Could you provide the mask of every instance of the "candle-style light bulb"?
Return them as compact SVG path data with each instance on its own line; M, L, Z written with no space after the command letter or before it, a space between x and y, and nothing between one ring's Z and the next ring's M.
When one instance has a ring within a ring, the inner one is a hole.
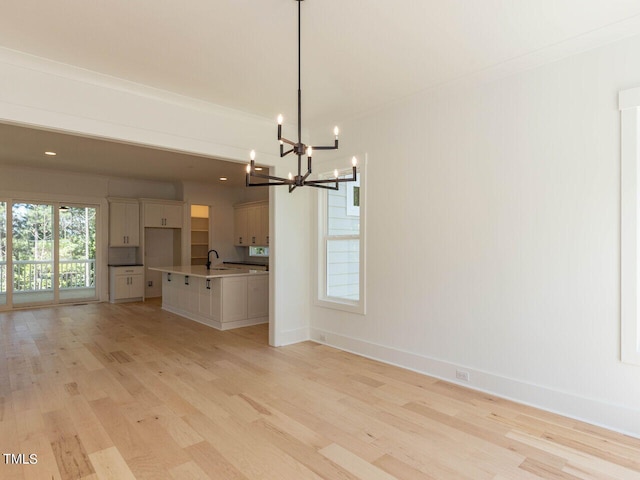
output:
M247 164L246 168L246 172L249 173L251 172L251 165L249 164Z
M338 170L336 168L334 171L334 177L337 179L339 176Z
M278 125L282 125L283 121L283 115L281 114L279 114L277 118L277 121Z
M292 180L293 178L292 174L293 173L289 172L288 177L289 180Z
M256 154L255 150L251 150L250 154L250 158L252 161L255 160Z
M354 157L352 157L352 165L353 167L357 166L357 159L354 155Z
M335 126L334 129L334 134L336 138L337 138L339 134L339 130L338 126Z
M310 146L308 146L307 149L307 155L308 157L312 157L313 151L312 147Z

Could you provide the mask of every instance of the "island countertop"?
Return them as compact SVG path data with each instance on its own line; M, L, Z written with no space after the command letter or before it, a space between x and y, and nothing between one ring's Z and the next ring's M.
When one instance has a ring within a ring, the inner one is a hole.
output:
M149 270L151 270L180 275L197 277L209 279L214 278L239 276L269 275L268 271L248 269L241 269L226 267L213 266L208 271L204 265L194 265L192 266L177 266L155 267L150 267Z

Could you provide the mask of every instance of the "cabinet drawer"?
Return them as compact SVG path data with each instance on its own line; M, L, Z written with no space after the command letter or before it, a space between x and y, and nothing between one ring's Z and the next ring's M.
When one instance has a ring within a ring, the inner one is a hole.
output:
M113 274L118 275L142 275L144 272L144 266L119 266L117 267L111 267L113 270Z

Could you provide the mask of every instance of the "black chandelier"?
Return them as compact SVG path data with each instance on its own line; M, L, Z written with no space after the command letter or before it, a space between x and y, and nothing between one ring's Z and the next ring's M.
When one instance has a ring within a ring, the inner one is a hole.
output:
M339 172L334 169L334 179L308 180L312 172L312 160L313 150L338 150L338 135L339 131L337 125L334 129L335 140L333 146L309 146L302 143L301 138L302 127L301 122L301 71L300 67L301 53L301 28L300 16L302 0L295 0L298 4L298 96L297 100L298 114L297 122L298 130L298 141L294 142L282 136L283 115L278 116L277 138L280 144L280 158L292 153L297 156L298 172L295 176L291 173L285 178L258 173L255 167L255 151L251 150L250 163L246 169L246 187L288 185L291 193L296 187L309 186L334 190L339 190L339 183L357 181L357 157L352 157L352 173L351 178L339 178ZM307 172L302 175L302 158L306 153L307 159ZM268 180L267 182L251 183L251 176ZM284 151L284 144L290 145L291 149Z

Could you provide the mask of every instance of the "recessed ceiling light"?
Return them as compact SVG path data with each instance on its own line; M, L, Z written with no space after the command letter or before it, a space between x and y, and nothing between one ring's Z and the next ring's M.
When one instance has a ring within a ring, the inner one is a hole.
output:
M55 152L51 151L47 151L43 153L45 153L45 155L51 156L55 156L58 154Z
M219 180L222 181L226 181L229 179L226 177L220 177Z

